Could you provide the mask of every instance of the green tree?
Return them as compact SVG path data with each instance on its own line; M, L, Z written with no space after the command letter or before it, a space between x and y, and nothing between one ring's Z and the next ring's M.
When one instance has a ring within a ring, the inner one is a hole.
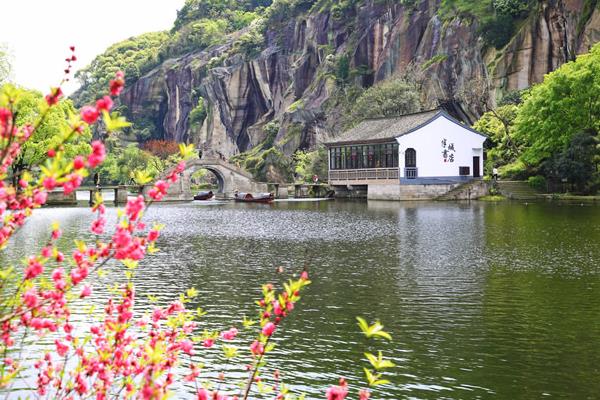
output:
M575 134L584 131L598 131L600 127L600 43L592 48L590 53L579 56L575 61L565 64L557 70L547 75L542 83L531 89L518 113L514 126L515 137L527 145L522 157L523 162L533 165L538 165L544 160L561 151L568 145Z
M596 188L589 187L596 172L596 158L598 154L598 146L597 131L586 130L577 133L573 135L568 146L564 150L545 162L544 165L545 174L555 181L561 181L565 180L572 185L579 192L585 192Z
M47 149L57 147L61 141L62 134L72 130L68 120L77 112L71 100L61 100L58 105L48 110L38 127L35 131L33 137L22 146L20 154L12 165L13 177L17 178L22 171L31 169L32 165L42 165L47 158ZM17 88L9 84L0 87L0 94L6 91L17 91L19 100L15 106L19 109L15 122L20 126L27 124L34 124L47 108L43 95L36 91ZM78 137L77 140L64 145L66 157L73 157L78 154L87 153L92 150L89 144L92 137L90 129L86 128Z
M308 151L299 151L294 154L294 170L296 177L306 182L312 182L312 176L315 175L319 176L321 180L326 178L328 173L328 155L326 147L319 147L318 149L310 152Z
M380 83L366 90L356 101L352 108L351 115L355 122L370 118L397 116L417 112L422 108L419 91L413 83L400 79L391 79Z
M522 151L522 143L517 142L513 134L513 124L518 112L518 106L513 104L501 106L496 109L486 113L475 123L473 127L480 132L486 134L489 138L486 169L490 170L495 167L499 167L516 162Z
M72 97L79 106L93 101L100 96L104 89L117 71L121 70L126 73L127 82L131 83L157 65L160 61L159 55L162 48L169 39L169 34L165 32L152 32L133 37L110 46L105 52L94 59L89 66L77 72L75 76L80 82L82 86Z
M135 176L136 172L143 172L152 178L157 178L166 167L166 162L146 151L142 150L135 144L130 144L123 148L117 144L111 146L106 159L97 171L102 178L103 182L113 184L129 184Z

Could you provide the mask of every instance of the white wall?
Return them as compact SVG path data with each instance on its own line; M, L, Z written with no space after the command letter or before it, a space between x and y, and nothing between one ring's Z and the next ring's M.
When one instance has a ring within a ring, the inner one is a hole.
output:
M470 168L470 176L473 176L473 156L480 156L480 175L483 176L483 144L485 137L475 133L451 121L442 115L429 124L409 134L397 138L399 145L399 162L401 178L404 178L405 158L405 150L409 148L415 148L417 155L418 178L437 177L459 177L459 167L465 166ZM448 153L454 155L454 163L448 160L444 163L442 140L447 140L447 149L452 142L456 151Z

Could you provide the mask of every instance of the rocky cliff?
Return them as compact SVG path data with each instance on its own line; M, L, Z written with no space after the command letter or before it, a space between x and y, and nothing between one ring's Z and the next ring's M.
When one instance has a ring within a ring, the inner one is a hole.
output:
M162 138L206 145L228 156L247 151L263 142L267 135L262 128L268 121L279 120L279 130L275 139L276 147L288 155L297 149L311 148L341 129L336 119L336 106L331 97L341 95L331 74L333 60L343 54L348 56L350 67L359 73L352 75L353 84L367 87L396 75L412 76L420 81L423 101L427 108L444 104L451 112L467 121L476 119L486 106L492 105L507 92L525 88L542 80L544 75L583 52L600 40L600 11L595 1L583 0L543 0L517 28L510 42L500 50L484 44L477 20L466 15L443 20L439 14L439 1L421 0L409 7L393 2L376 2L371 0L356 8L350 16L340 19L325 11L301 14L275 27L268 27L263 48L258 56L248 57L231 51L236 37L224 44L169 60L142 77L127 89L122 98L132 120L151 120ZM201 96L205 102L207 115L201 126L192 126L189 115Z

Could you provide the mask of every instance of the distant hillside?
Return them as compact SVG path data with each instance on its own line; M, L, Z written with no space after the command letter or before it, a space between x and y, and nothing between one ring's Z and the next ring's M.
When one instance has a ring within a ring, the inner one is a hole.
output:
M480 1L454 0L408 0L398 1L374 0L316 1L304 0L242 1L189 0L180 12L171 32L143 35L112 47L79 76L85 84L75 97L80 103L96 96L96 87L116 69L124 69L128 75L128 86L121 99L123 108L137 126L129 134L141 142L151 138L206 144L229 157L246 152L259 161L266 157L289 156L299 149L314 149L319 143L355 122L351 111L364 95L365 89L391 79L403 81L417 90L419 100L413 107L428 108L443 105L459 118L472 122L505 95L541 81L544 75L589 49L600 40L600 8L597 0L555 0L551 1L497 0ZM389 96L410 96L410 88L400 88L401 92L387 91Z

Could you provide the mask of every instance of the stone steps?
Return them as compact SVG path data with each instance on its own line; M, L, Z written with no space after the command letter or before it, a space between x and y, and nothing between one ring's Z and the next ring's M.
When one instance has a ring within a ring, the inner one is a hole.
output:
M481 180L475 180L470 182L462 184L443 195L435 199L441 201L466 200L476 199L483 196L487 195L489 191L489 188L487 183Z
M506 197L511 199L522 200L534 200L540 198L541 193L536 190L529 185L527 181L497 181L496 186L499 192Z

